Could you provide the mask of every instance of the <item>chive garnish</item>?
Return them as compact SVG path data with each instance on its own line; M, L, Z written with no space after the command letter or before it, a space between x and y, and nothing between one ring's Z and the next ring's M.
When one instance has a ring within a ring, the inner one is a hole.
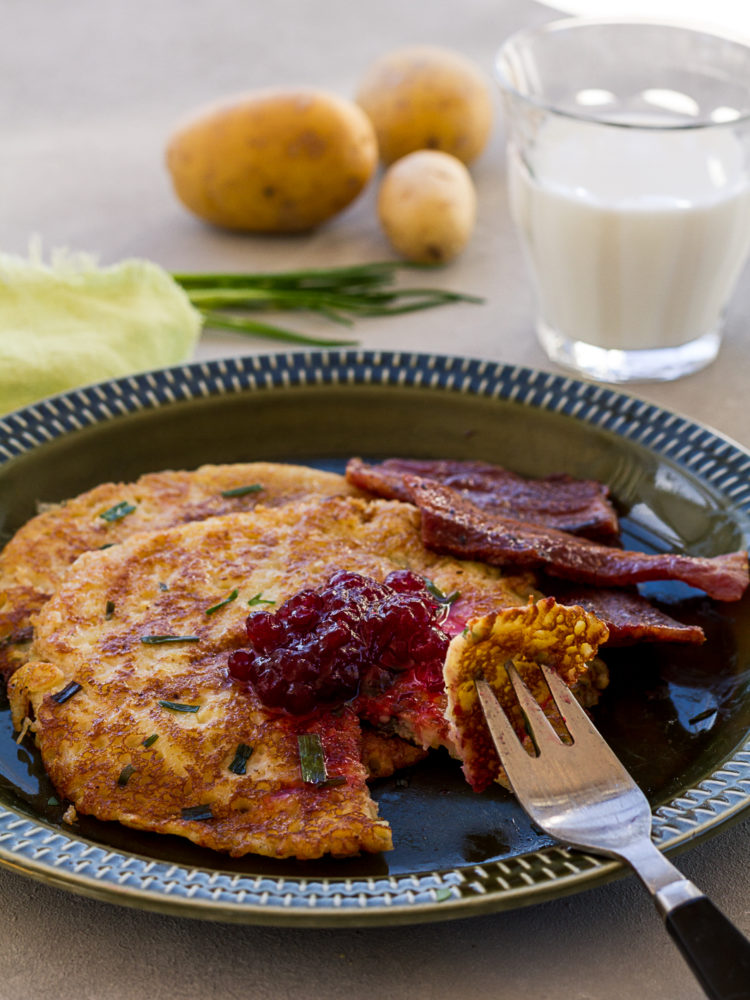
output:
M109 619L113 616L115 609L115 603L111 600L106 602L105 611L105 618Z
M206 804L183 808L181 811L182 818L186 820L206 820L213 819L213 813L210 805Z
M62 689L51 696L53 701L59 704L62 704L81 689L81 685L78 682L72 681Z
M143 740L143 745L146 749L150 747L159 739L159 735L155 733L150 735L150 736Z
M297 331L259 321L251 315L259 310L299 310L324 316L331 321L349 326L360 316L395 315L460 302L478 303L484 300L475 296L434 288L396 286L399 273L404 270L414 271L426 268L406 262L377 261L367 264L266 273L173 274L174 280L183 287L191 302L203 315L204 325L277 340L326 346L357 342L311 336Z
M107 522L115 522L123 518L136 510L136 506L126 501L121 501L98 515Z
M117 780L118 785L124 787L128 782L130 778L135 771L135 767L131 764L126 764L123 768L120 773Z
M50 796L47 801L48 806L55 806L59 805L59 800L54 796Z
M164 592L169 590L169 585L163 582L159 582L158 586L160 590Z
M253 752L253 747L243 743L239 743L237 747L235 757L228 767L231 772L238 775L244 775L246 772L246 764Z
M172 711L186 713L197 713L201 706L164 700L159 700L158 704L164 708Z
M276 600L262 599L262 592L260 592L247 601L248 606L255 606L261 604L267 604L272 605L276 603Z
M200 637L195 635L184 635L167 634L163 635L148 635L140 637L143 644L159 644L179 642L195 642L200 641Z
M440 603L451 604L455 602L460 596L460 592L456 590L447 595L430 580L425 578L425 586L429 593L433 595Z
M717 714L717 708L709 708L693 717L688 720L688 724L692 725L705 720Z
M329 788L338 787L346 783L346 777L342 775L329 777L324 781L319 783L319 787L324 788Z
M442 902L446 901L451 898L452 894L452 890L450 888L444 887L436 890L435 896L436 902Z
M115 543L106 543L100 546L99 547L99 551L104 550L114 546Z
M249 494L261 491L264 487L260 484L250 484L221 491L221 496L225 498L240 497Z
M327 780L324 753L321 740L317 733L297 735L302 779L305 783L321 784Z
M211 615L223 607L234 601L238 595L238 590L234 589L229 595L229 596L206 610L206 615Z

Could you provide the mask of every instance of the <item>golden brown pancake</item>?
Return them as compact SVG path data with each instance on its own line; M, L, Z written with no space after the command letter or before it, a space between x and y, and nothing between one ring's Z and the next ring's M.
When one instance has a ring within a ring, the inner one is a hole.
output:
M215 516L250 510L258 504L276 506L295 500L337 495L360 495L342 476L302 466L260 462L256 463L204 466L194 471L168 471L144 475L132 483L106 483L41 513L22 527L0 554L0 674L8 676L26 660L33 631L31 619L54 592L65 570L81 553L121 542L139 531L162 529Z
M192 522L172 529L137 534L114 547L83 553L68 571L36 620L31 662L18 669L8 684L15 726L30 715L43 762L59 794L81 812L146 830L183 835L199 844L236 855L253 852L271 856L309 858L388 849L391 843L389 825L380 818L366 788L359 723L351 707L302 718L265 710L249 686L230 677L227 667L229 651L242 646L249 600L259 595L278 604L302 588L322 585L336 569L346 568L381 581L396 568L410 568L448 592L459 580L464 611L502 607L524 601L525 578L506 578L496 569L428 552L421 544L417 509L401 502L332 497ZM346 778L342 784L313 785L301 779L297 735L317 731L323 743L329 778ZM253 749L244 774L234 774L230 768L240 744ZM236 591L238 595L214 613L206 613ZM193 818L185 809L206 809L205 818ZM153 636L178 638L156 643L142 641Z
M556 710L538 665L542 663L554 668L584 706L595 704L608 679L605 665L595 659L598 647L607 640L607 628L601 621L580 607L559 605L550 597L522 607L511 607L473 621L450 645L444 669L448 705L446 714L466 778L476 791L483 791L495 779L507 787L507 780L485 722L475 687L476 678L486 679L512 722L521 741L529 744L521 711L506 670L506 661L511 660L556 729L562 734L565 726Z

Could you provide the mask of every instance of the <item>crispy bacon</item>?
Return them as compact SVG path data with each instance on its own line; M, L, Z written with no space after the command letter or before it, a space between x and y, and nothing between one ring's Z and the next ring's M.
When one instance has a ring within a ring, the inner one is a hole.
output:
M594 480L578 480L566 475L555 475L539 479L527 479L498 466L478 461L390 459L378 464L367 464L356 457L348 462L346 474L350 483L375 495L389 499L410 500L405 480L410 475L437 482L451 488L483 510L604 541L612 541L617 538L619 528L617 514L608 499L608 487Z
M712 598L725 601L739 600L748 585L748 556L745 550L707 558L667 553L646 554L606 546L550 528L544 528L514 519L488 513L455 491L435 482L407 476L405 482L412 500L420 509L422 517L422 539L427 548L465 558L481 560L494 565L544 569L548 574L566 579L605 587L630 585L651 580L678 580L702 590Z
M581 606L606 624L609 630L608 646L622 646L642 642L677 642L699 644L705 641L705 633L700 626L679 622L656 607L634 588L617 589L601 588L546 578L539 583L539 588L542 592L555 598L560 604Z

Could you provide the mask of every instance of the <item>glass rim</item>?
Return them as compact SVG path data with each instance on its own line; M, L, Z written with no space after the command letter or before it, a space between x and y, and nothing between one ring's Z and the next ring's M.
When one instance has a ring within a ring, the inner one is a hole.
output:
M544 22L540 25L523 28L508 36L497 51L494 60L494 77L502 92L529 106L556 116L578 122L634 131L671 133L734 127L750 121L750 95L735 117L723 120L702 116L691 120L668 123L629 122L617 120L603 112L576 110L560 107L553 101L525 93L514 86L504 68L508 52L524 41L572 29L619 26L676 29L685 33L712 39L733 45L750 56L750 39L746 41L727 31L694 22L672 20L660 18L628 17L584 17L572 16Z

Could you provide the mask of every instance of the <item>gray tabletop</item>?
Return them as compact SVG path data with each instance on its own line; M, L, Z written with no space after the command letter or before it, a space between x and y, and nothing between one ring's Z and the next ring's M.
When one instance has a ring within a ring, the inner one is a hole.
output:
M449 45L473 57L489 71L496 46L511 30L552 16L548 9L518 0L438 0L429 4L351 0L212 0L211 5L182 0L78 0L73 4L4 0L0 4L0 248L24 253L33 234L40 234L47 249L64 246L97 253L105 264L130 256L147 256L171 270L274 269L377 260L390 254L374 219L374 187L332 223L305 237L251 238L210 230L177 205L163 164L165 139L178 117L208 99L266 84L312 84L352 96L366 62L390 48L416 41ZM561 900L496 915L406 928L315 930L213 924L143 912L78 897L2 869L0 879L3 928L0 955L0 997L76 1000L142 997L218 998L353 997L467 998L486 997L688 1000L701 994L667 937L650 902L632 876ZM502 127L499 118L490 145L472 169L481 205L477 230L466 252L451 267L425 280L485 297L483 306L463 305L398 319L361 321L355 332L363 346L463 354L550 369L532 334L532 297L507 210ZM708 370L674 383L632 386L633 394L686 414L750 446L748 403L750 277L746 271L732 305L722 355ZM746 933L750 933L750 868L747 863L750 822L745 821L679 856L678 863ZM206 332L195 354L200 358L269 350L269 343ZM320 331L320 321L309 321L306 330Z

